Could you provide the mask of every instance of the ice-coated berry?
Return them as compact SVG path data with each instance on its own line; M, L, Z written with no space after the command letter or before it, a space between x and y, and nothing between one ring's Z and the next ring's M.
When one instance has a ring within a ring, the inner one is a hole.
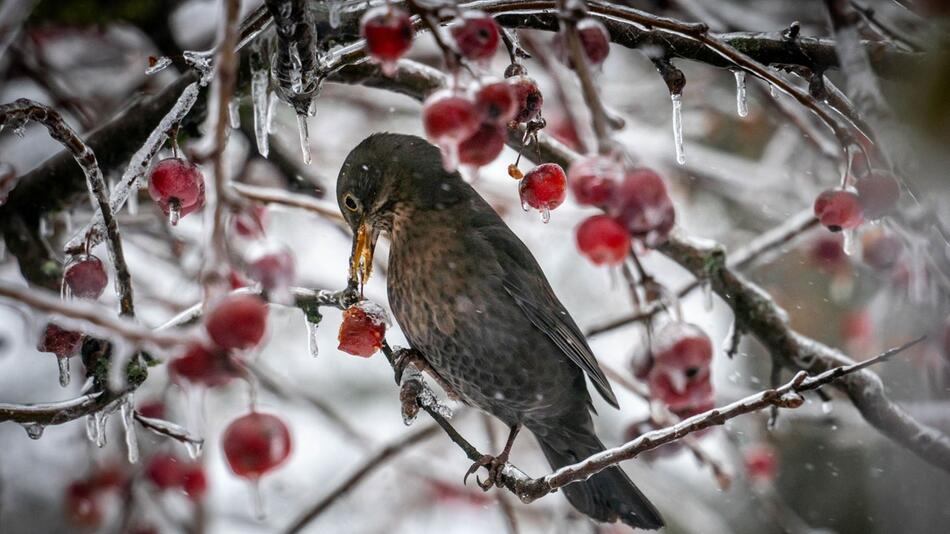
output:
M225 430L222 439L225 456L228 464L235 475L245 478L255 480L282 464L289 457L292 447L290 432L285 423L274 415L256 412L252 412L232 421Z
M623 175L622 168L614 159L606 156L590 156L572 163L568 170L568 179L572 191L578 204L605 207L613 195L618 183Z
M189 498L196 502L202 500L207 491L208 483L206 474L202 466L196 462L192 462L184 467L181 474L180 487Z
M618 221L624 224L633 237L643 240L649 246L654 246L665 241L675 223L675 210L667 192L665 184L658 174L647 168L629 170L611 200L608 211L616 216Z
M491 16L481 11L471 10L463 13L450 27L450 31L456 43L459 53L464 57L471 60L486 60L494 54L500 42L500 33L497 25Z
M73 524L77 526L90 528L98 526L102 521L103 513L97 489L84 480L71 483L66 489L65 508L68 520Z
M474 95L475 105L481 121L501 125L507 124L510 120L514 119L519 110L518 100L512 85L504 81L498 81L483 84Z
M161 490L169 490L180 486L184 467L178 458L170 454L160 453L153 456L146 465L145 472L147 478L155 487Z
M543 96L536 82L531 78L525 75L519 75L508 78L506 81L513 88L518 106L518 110L513 120L520 123L525 123L539 116L543 105Z
M857 195L847 190L834 189L822 192L816 199L814 205L814 212L820 223L833 232L855 228L863 222L862 209Z
M361 303L345 309L338 337L339 344L337 349L352 355L364 357L370 357L381 348L386 329L386 319L384 314L365 303Z
M393 63L405 54L411 46L414 33L409 15L403 10L389 6L380 6L367 11L361 19L361 35L366 41L367 50L370 56L385 65Z
M623 262L629 250L630 244L630 236L626 229L612 218L606 215L595 215L585 220L577 229L576 238L578 249L592 262L596 265L616 265Z
M565 201L567 180L564 170L557 163L546 163L537 166L526 173L519 186L520 197L523 204L539 210L553 210Z
M591 18L585 18L577 23L577 31L586 57L590 64L597 66L603 63L609 53L610 38L607 29L599 22ZM562 63L573 66L563 32L554 37L553 47L558 58Z
M860 201L864 218L871 220L876 220L891 212L896 207L901 195L901 190L899 182L891 173L880 170L875 170L865 177L857 180L855 185L859 201Z
M711 402L713 394L710 376L710 369L713 352L713 346L708 336L697 326L680 321L671 321L662 327L654 336L652 345L653 365L648 375L648 382L652 396L664 402L674 411L681 411L697 406L704 406Z
M495 160L502 151L505 145L505 130L501 126L491 123L483 123L478 131L459 145L459 161L464 164L483 166Z
M64 329L53 323L48 323L46 326L37 346L37 350L41 352L52 353L61 358L68 358L76 355L81 347L83 336L82 332L77 332Z
M226 350L237 349L247 349L258 345L262 340L266 330L267 320L267 307L265 302L256 295L229 295L218 302L208 314L205 320L205 327L212 341L219 347Z
M208 387L215 387L225 385L236 376L236 370L226 353L197 344L190 346L183 355L169 362L169 372L172 379L179 383L183 381Z
M205 197L205 189L203 176L198 167L191 162L178 158L168 158L158 162L151 171L149 182L149 193L152 199L158 203L164 213L169 216L172 224L176 224L179 218L198 210L204 205Z
M826 273L833 274L847 269L850 265L849 259L843 248L843 241L840 235L824 233L816 238L811 244L808 251L811 262L820 269Z
M78 298L96 301L103 292L108 282L108 276L100 259L93 255L83 255L75 258L64 267L64 281L71 295Z
M233 229L239 236L250 238L259 237L263 235L265 229L267 212L266 206L259 204L254 204L249 209L233 214L231 220Z
M477 131L481 122L473 101L461 93L446 90L435 93L427 98L423 106L423 122L425 131L429 140L438 145L462 142Z
M765 483L773 481L776 475L778 465L774 449L770 446L762 443L747 447L743 453L743 459L746 473L750 480L756 483Z
M864 263L876 270L882 272L891 270L898 263L903 251L903 244L900 239L893 235L878 229L873 229L862 234L862 258Z
M291 251L285 248L280 248L269 251L263 251L256 257L250 260L246 267L246 274L253 280L259 282L264 290L271 292L286 290L294 281L296 271L294 257Z

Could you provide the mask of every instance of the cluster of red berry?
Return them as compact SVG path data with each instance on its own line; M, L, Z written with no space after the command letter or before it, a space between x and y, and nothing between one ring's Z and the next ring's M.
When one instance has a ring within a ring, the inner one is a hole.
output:
M569 179L572 191L579 204L600 207L607 214L593 216L582 222L577 231L576 237L578 249L596 265L615 265L623 262L630 248L632 238L647 246L656 246L666 240L675 223L675 210L664 183L657 173L647 168L636 168L625 171L611 156L591 156L573 163L569 171Z
M254 204L246 209L232 214L231 228L237 239L233 242L240 247L244 260L243 273L232 272L230 277L232 289L248 286L252 282L259 284L270 300L285 303L291 300L291 288L296 276L296 262L293 254L288 247L267 240L265 235L267 211L263 205Z
M865 140L859 144L863 147L851 160L850 172L841 188L825 190L815 199L814 212L820 223L833 232L858 228L864 221L881 219L895 208L901 197L901 187L896 177L891 173L881 168L880 161L872 144Z
M384 310L369 301L363 301L346 309L343 314L343 319L338 336L339 344L338 349L354 356L369 357L376 353L382 346L388 320Z
M163 491L180 490L194 502L200 502L206 493L208 484L204 468L199 462L181 459L174 455L167 453L159 453L152 456L145 468L145 476L158 490Z
M103 521L103 502L108 494L115 493L127 483L127 476L115 466L109 466L95 470L86 477L72 482L66 487L65 498L65 510L68 520L73 524L80 527L91 528L98 527Z

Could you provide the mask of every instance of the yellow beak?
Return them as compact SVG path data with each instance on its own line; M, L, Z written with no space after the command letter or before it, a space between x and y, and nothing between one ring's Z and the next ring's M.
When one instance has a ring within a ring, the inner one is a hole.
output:
M361 288L368 280L372 272L373 260L373 255L377 237L376 233L366 221L362 221L359 226L356 234L354 238L350 261L349 281L353 284L359 284Z

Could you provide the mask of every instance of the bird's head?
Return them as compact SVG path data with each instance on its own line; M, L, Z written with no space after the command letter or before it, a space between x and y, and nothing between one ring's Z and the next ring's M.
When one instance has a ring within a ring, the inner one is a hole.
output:
M337 184L337 200L344 219L353 231L354 236L350 267L350 284L364 283L369 278L376 241L380 233L392 231L395 217L419 210L446 209L455 204L469 189L457 172L450 173L444 170L439 149L418 136L388 133L378 133L366 138L349 153L339 173Z

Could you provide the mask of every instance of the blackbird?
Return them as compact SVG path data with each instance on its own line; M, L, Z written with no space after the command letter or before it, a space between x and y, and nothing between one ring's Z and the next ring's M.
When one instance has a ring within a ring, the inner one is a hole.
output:
M533 432L550 465L555 469L583 459L605 448L593 430L591 414L594 410L584 376L614 408L619 405L583 334L555 295L533 255L490 206L458 173L444 170L439 149L419 137L389 133L372 134L349 153L336 182L339 207L354 234L351 281L362 283L368 277L376 240L381 233L389 234L388 293L391 309L412 347L420 351L429 368L464 401L500 419L512 429L503 453L475 464L497 470L504 462L521 425ZM664 524L657 510L618 467L608 468L583 481L562 488L567 500L583 514L602 522L621 521L636 528L657 529Z

